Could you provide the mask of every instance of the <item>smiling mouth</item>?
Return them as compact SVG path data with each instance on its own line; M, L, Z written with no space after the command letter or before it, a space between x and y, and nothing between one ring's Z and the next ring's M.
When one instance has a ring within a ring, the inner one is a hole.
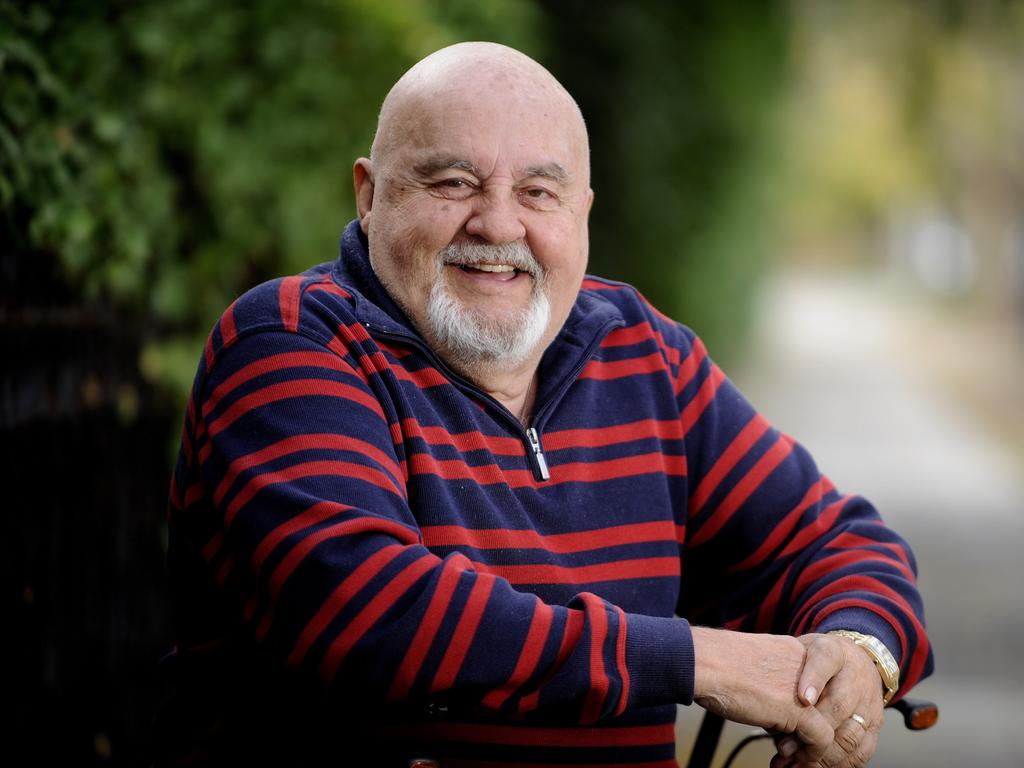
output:
M450 264L450 266L455 266L467 273L481 273L504 274L511 273L515 276L523 272L510 265L500 264L491 264L481 263L472 265L466 264Z

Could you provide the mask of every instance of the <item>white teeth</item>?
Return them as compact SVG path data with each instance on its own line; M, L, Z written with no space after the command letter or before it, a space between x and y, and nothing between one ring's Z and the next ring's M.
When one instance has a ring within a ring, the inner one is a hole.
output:
M499 273L514 272L515 268L509 265L487 264L479 263L481 264L467 265L471 268L486 272Z

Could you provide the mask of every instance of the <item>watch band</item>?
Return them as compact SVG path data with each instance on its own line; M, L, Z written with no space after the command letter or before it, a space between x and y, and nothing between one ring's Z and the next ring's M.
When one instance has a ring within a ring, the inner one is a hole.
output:
M881 678L885 691L883 695L883 705L887 705L895 695L899 687L899 667L893 655L881 640L873 636L849 630L832 630L827 634L834 634L848 638L865 651L875 664Z

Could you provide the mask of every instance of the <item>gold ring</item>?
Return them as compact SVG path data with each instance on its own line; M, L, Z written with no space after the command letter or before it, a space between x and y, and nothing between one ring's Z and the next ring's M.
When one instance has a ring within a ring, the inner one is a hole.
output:
M856 722L867 730L868 724L864 717L857 713L852 713L850 719Z

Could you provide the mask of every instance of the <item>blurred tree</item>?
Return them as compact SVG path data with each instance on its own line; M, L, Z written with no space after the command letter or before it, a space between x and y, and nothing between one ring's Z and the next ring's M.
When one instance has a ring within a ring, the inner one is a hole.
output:
M591 217L591 271L635 283L660 310L689 324L704 337L715 357L726 361L737 356L750 321L753 292L774 248L767 203L775 142L773 105L787 74L787 15L782 4L755 2L661 2L621 3L604 0L549 0L542 3L552 27L551 69L577 98L590 129L595 202Z

